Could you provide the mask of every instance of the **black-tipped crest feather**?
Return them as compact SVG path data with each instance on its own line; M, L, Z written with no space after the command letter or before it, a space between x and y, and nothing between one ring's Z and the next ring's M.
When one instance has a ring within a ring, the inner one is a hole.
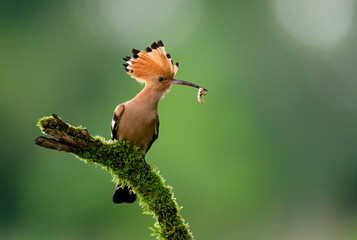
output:
M166 52L163 41L159 40L159 41L153 43L143 51L138 50L134 48L132 51L133 57L129 59L126 57L122 59L127 60L128 66L125 66L126 70L131 77L136 79L139 82L144 82L153 77L157 80L158 77L164 77L168 79L172 79L177 72L177 68L172 61L170 54Z
M159 47L157 43L155 42L153 42L151 46L152 49L157 49Z
M164 47L164 45L162 41L160 40L157 42L158 46L163 47Z
M135 55L139 53L140 51L141 50L133 49L132 50L132 54Z

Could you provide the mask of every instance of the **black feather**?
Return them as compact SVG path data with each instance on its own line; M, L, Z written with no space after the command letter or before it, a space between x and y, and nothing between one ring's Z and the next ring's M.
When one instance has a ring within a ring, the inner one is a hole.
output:
M152 145L157 139L159 134L159 122L158 120L156 127L157 131L156 135L155 132L150 143L149 144L147 149L146 152L148 152Z
M113 195L113 202L117 204L122 203L132 203L136 201L136 194L130 192L130 188L127 186L126 186L123 188L119 187L121 186L116 186L116 188Z
M127 68L128 64L123 64L124 67L127 72L130 70L128 69Z
M164 47L164 45L162 41L160 39L157 43L160 47Z
M132 50L132 54L135 55L139 53L140 51L141 50L133 49Z
M159 47L157 43L155 42L153 42L151 46L152 49L157 49Z

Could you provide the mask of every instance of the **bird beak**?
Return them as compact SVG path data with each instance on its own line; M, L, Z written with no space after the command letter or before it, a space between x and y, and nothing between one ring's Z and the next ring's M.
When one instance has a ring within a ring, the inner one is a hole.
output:
M176 79L172 79L171 84L174 85L178 84L179 85L184 85L193 87L197 88L201 88L205 90L203 91L207 91L208 90L198 85L188 82L181 80Z

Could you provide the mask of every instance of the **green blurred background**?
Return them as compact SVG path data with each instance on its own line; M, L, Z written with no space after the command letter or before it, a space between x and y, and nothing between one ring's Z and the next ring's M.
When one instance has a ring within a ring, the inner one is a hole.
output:
M147 161L157 167L173 188L179 205L184 207L181 213L190 225L196 239L233 239L312 240L357 239L357 61L356 0L189 1L139 0L123 1L119 0L15 1L0 1L0 70L1 142L0 183L1 188L0 211L0 239L149 239L154 219L143 214L137 203L130 205L113 205L111 199L114 185L109 174L100 168L86 165L71 155L37 147L32 140L41 134L36 124L39 118L55 113L73 125L84 125L91 134L110 138L110 127L113 110L119 104L135 96L143 88L127 75L122 65L122 57L129 55L132 48L143 49L155 41L162 39L174 60L181 63L177 78L200 84L209 90L203 105L197 103L195 89L175 86L159 105L160 121L160 137L147 155Z

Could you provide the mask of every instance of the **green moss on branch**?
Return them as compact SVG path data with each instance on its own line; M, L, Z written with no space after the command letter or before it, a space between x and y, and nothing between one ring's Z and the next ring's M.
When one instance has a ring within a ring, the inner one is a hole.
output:
M173 196L171 187L165 186L163 178L154 169L145 170L145 165L142 160L140 151L136 148L132 148L129 142L122 141L108 142L100 137L92 137L87 130L81 127L73 127L62 121L57 115L53 114L52 116L43 118L39 120L38 125L45 134L51 135L55 138L39 137L35 140L36 144L43 147L72 153L82 160L91 164L98 164L111 173L115 181L119 181L122 185L127 185L131 187L134 193L138 195L140 199L139 205L143 207L145 214L152 214L156 220L154 232L158 239L192 239L193 237L189 230L188 224L185 224L183 219L179 214L179 208Z

